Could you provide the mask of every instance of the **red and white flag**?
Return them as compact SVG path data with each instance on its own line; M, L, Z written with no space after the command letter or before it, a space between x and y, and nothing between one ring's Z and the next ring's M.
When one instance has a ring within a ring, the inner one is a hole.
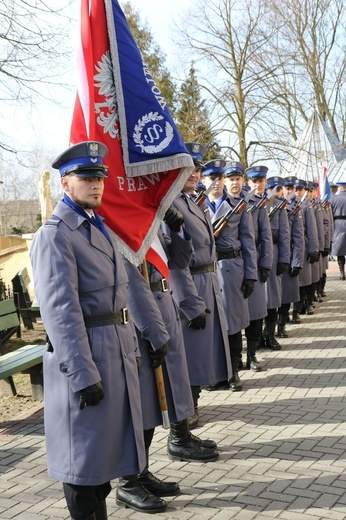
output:
M105 180L105 187L102 205L99 212L116 235L120 251L134 264L139 266L148 251L148 259L167 277L168 271L164 259L155 247L151 248L164 214L181 189L193 169L193 162L169 113L165 101L142 59L138 48L132 36L125 17L117 0L82 0L81 17L81 39L77 57L78 86L70 137L71 144L91 140L103 142L109 149L105 162L109 167L110 178Z

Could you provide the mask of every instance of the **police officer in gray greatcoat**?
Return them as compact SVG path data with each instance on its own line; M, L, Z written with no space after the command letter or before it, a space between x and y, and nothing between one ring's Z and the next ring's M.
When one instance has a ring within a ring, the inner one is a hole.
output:
M267 206L273 242L273 264L268 277L266 285L267 303L267 316L265 319L266 327L263 335L264 341L260 346L264 346L272 350L280 350L281 346L274 337L276 323L278 316L277 309L281 306L282 292L282 275L288 269L290 261L290 233L287 212L280 208L284 182L283 178L275 176L267 178L266 189L270 190L276 187L275 197L272 198Z
M103 181L107 176L103 161L108 149L100 142L83 142L71 147L54 161L53 168L59 168L64 195L56 207L52 217L36 232L30 252L33 270L35 290L49 343L43 359L44 371L45 432L49 475L62 482L71 517L76 520L105 520L107 516L105 500L111 489L110 481L118 477L136 475L146 466L139 384L136 358L139 354L135 329L127 309L127 275L117 248L115 236L94 210L100 206L104 186ZM132 488L132 494L143 493L136 481ZM158 497L148 496L143 495L154 503Z
M312 266L319 261L319 247L316 220L312 204L307 195L301 206L301 212L304 228L305 246L304 259L302 268L299 274L299 282L300 302L293 312L292 323L300 323L300 313L305 307L309 313L313 313L311 306L313 301L314 293L314 286L312 282ZM307 181L298 178L295 182L295 190L300 199L304 196L307 191Z
M198 424L198 400L202 386L212 385L220 381L229 380L232 376L227 331L227 326L216 269L217 267L215 245L208 207L205 201L199 207L194 201L194 193L201 174L201 160L206 151L205 147L197 143L185 143L195 163L195 170L186 182L182 191L174 201L172 205L184 215L184 227L191 237L193 252L188 268L172 270L170 274L170 283L173 294L173 298L179 309L182 326L195 412L190 424L191 429Z
M331 202L334 220L334 229L332 249L332 255L338 256L337 257L341 280L346 280L345 269L346 241L346 182L340 182L336 183L339 189L338 194L334 196Z
M189 462L204 462L213 461L218 458L217 446L213 440L203 440L191 434L189 430L188 420L193 414L193 405L181 323L170 291L169 282L150 262L146 260L148 282L146 290L139 290L138 284L130 282L132 278L129 271L129 305L137 330L141 354L140 384L144 426L144 434L147 456L147 466L139 477L141 483L150 491L159 496L171 496L179 493L179 487L174 483L161 481L148 472L149 458L149 451L155 427L162 424L162 415L160 411L153 368L162 364L169 418L171 426L167 444L168 456L173 460L183 460ZM165 224L170 229L171 237L159 230L157 239L161 252L166 258L170 270L184 268L189 264L191 253L191 239L184 231L180 232L183 221L182 215L173 208L169 208L164 218ZM166 331L159 330L157 326L163 319Z
M281 305L278 311L278 328L277 337L283 338L288 337L285 326L288 319L290 304L296 305L300 301L299 284L299 274L302 268L304 260L304 246L305 242L303 221L301 211L296 211L298 203L297 197L291 198L286 208L290 227L290 242L291 252L290 265L287 271L282 274L282 296ZM289 176L284 179L284 196L288 198L295 189L295 181L298 179L294 176Z
M315 214L319 243L319 250L318 273L318 279L315 284L314 293L314 301L322 301L320 296L323 276L326 270L326 266L323 258L329 256L329 243L330 243L328 234L329 236L329 223L324 222L324 214L320 199L317 196L317 191L318 183L314 181L311 182L310 199L312 201Z
M227 321L229 345L233 375L228 384L231 391L240 391L242 387L238 372L241 359L242 347L242 332L250 323L248 303L247 299L253 291L257 276L256 250L252 218L246 211L246 206L241 212L232 214L220 232L215 232L215 239L218 268L217 272L220 284L223 303ZM219 180L209 195L207 201L213 226L217 225L221 218L230 211L235 211L244 198L239 197L243 183L244 167L241 162L233 162L219 166L220 161L213 160L205 164L202 171L203 181L208 189L217 176ZM211 390L217 389L219 385L207 388Z
M261 365L259 364L255 354L262 336L262 326L263 320L267 315L266 290L266 284L273 262L273 245L272 236L267 209L268 202L263 199L264 196L268 167L258 165L249 168L245 170L250 188L256 190L254 194L248 203L249 209L246 210L252 215L257 253L257 263L258 269L257 280L253 291L248 300L250 320L249 326L245 329L245 333L247 341L247 359L246 368L256 371L261 371Z
M311 270L311 285L305 288L306 294L306 300L302 310L303 313L310 315L314 313L313 306L317 284L319 282L321 275L320 256L324 249L324 241L323 222L319 210L318 204L314 197L316 185L314 181L307 181L306 184L308 203L314 218L317 236L317 258L310 258L310 262L312 259Z

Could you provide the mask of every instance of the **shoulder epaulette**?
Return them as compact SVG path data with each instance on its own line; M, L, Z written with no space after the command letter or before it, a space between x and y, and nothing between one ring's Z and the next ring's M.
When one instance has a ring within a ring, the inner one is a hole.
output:
M52 215L44 224L44 225L53 226L57 227L61 219L55 215Z

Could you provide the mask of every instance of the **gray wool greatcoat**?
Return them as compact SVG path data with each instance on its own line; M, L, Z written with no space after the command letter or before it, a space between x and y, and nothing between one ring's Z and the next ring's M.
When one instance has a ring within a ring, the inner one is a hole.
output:
M261 208L256 208L251 211L255 236L255 240L257 251L257 263L258 267L262 267L270 270L273 263L273 246L272 235L266 207ZM250 321L266 318L267 314L266 291L266 284L262 282L260 275L258 275L253 292L248 299ZM256 205L263 197L254 195L248 202L248 207L244 210L250 212L250 208Z
M225 259L218 260L218 270L217 270L228 329L228 334L232 335L246 328L250 322L248 302L244 297L241 287L244 279L257 280L257 265L255 239L253 225L251 215L246 212L246 206L241 213L232 215L228 220L226 225L218 237L215 238L216 252L220 248L230 248L235 251L240 251L241 255L235 258ZM216 222L231 209L234 209L242 199L239 197L234 197L228 194L226 198L217 209L215 213L209 206L209 208L212 224Z
M305 241L303 219L300 210L296 215L292 215L295 208L295 206L293 199L291 203L288 207L287 211L290 228L291 252L290 267L282 274L282 304L294 303L300 301L299 284L299 275L294 277L290 276L290 269L294 267L302 268L304 260Z
M320 253L319 262L315 264L318 268L318 281L321 277L323 273L323 258L322 253L326 247L325 238L325 230L323 218L323 212L319 201L315 199L314 202L314 209L316 220L318 234L319 248Z
M302 204L300 212L302 216L304 229L305 245L304 260L302 268L299 275L299 286L303 287L311 285L312 281L312 264L309 263L308 258L308 254L319 252L319 247L317 229L316 220L313 207L310 200L306 199Z
M331 216L330 212L329 207L321 203L321 210L323 223L324 233L324 245L325 249L330 249L331 239L332 239L331 226ZM324 277L328 268L329 254L325 254L322 256L321 254L321 273Z
M193 415L193 405L182 328L178 310L175 305L170 290L164 291L151 291L148 284L140 274L141 281L133 271L138 271L135 267L127 264L129 279L129 307L137 329L141 356L140 383L144 429L150 429L162 424L162 416L159 406L154 370L151 366L148 350L151 344L154 349L161 348L169 339L168 351L163 364L163 371L169 418L171 422L178 422ZM159 238L168 258L168 266L172 269L182 268L189 264L191 254L191 239L185 240L176 233L172 233L172 239L158 230ZM156 282L162 279L162 275L151 263L147 262L148 271L150 282Z
M290 264L290 234L288 218L286 210L278 210L274 214L270 224L273 240L273 262L266 285L267 309L276 309L281 306L282 294L282 275L277 276L277 263L283 263ZM270 199L274 206L280 204L280 199ZM267 204L268 213L269 215L271 203Z
M230 379L232 374L226 322L218 279L216 271L192 275L188 267L181 269L174 269L170 273L171 288L173 292L173 297L179 309L182 326L191 386L201 386L217 384L217 382ZM182 193L173 201L173 206L184 215L184 226L192 240L192 255L190 266L201 266L210 265L216 262L215 244L207 205L203 203L199 208L188 196ZM212 312L206 316L206 328L198 330L189 329L189 321L204 312L207 307Z
M334 229L332 250L332 254L336 256L342 256L346 255L346 191L342 191L332 199L332 208L334 220Z
M83 317L108 314L119 311L127 306L127 291L128 279L121 257L117 251L114 235L110 229L106 228L111 239L112 246L100 231L61 200L53 212L60 219L52 225L44 224L35 235L30 252L33 270L35 291L44 325L54 350L44 352L44 376L45 432L49 476L67 483L86 486L99 485L117 477L140 472L145 465L145 455L139 383L136 359L139 354L137 338L133 323L86 328ZM105 398L96 406L88 406L83 410L79 409L79 391L101 380Z

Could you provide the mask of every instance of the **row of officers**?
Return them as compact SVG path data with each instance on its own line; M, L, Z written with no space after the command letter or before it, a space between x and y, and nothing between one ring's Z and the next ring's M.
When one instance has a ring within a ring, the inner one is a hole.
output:
M185 143L196 166L166 214L154 245L168 261L169 277L165 276L148 260L141 270L120 256L114 234L96 210L102 214L102 196L107 173L103 162L108 150L101 142L83 142L68 148L51 165L59 170L64 194L51 217L36 233L30 253L36 294L49 340L44 357L45 435L49 475L63 483L63 489L72 520L107 520L106 498L111 491L111 480L118 478L116 501L119 506L146 513L163 512L167 506L166 498L180 493L179 483L159 479L149 470L149 452L155 430L163 421L157 394L156 371L162 370L170 424L167 442L167 455L172 460L191 462L213 462L219 457L219 448L213 440L196 437L190 431L199 424L199 401L201 390L227 389L240 392L239 368L261 371L255 352L261 346L274 350L282 349L275 336L276 322L279 326L278 336L284 337L289 308L293 305L292 321L299 324L301 312L311 313L314 297L323 293L333 233L333 221L330 204L316 199L316 184L293 178L268 177L265 165L245 169L241 163L216 160L203 164L206 148L198 143ZM242 330L247 340L246 358L242 359ZM197 190L202 177L204 190ZM245 173L249 187L243 187Z

